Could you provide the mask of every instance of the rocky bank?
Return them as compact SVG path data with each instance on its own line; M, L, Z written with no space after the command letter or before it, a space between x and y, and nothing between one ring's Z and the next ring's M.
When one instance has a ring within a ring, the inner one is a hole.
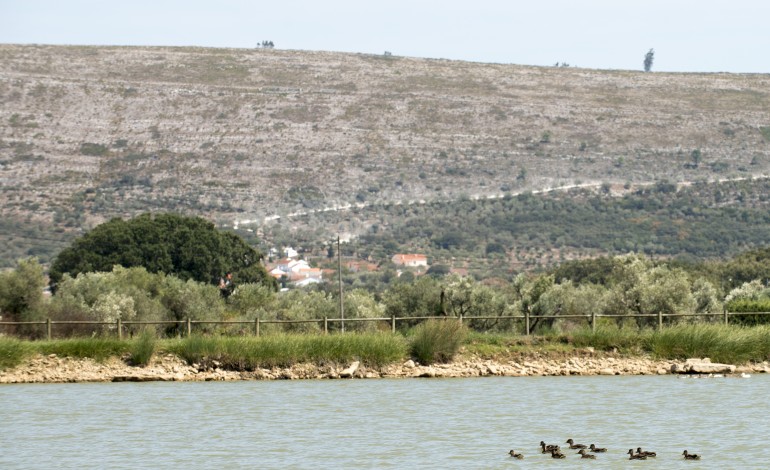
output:
M570 376L605 375L657 375L689 373L695 374L691 364L711 364L707 367L719 374L719 369L707 359L689 360L685 363L654 360L648 357L597 357L541 358L496 361L476 358L461 358L448 364L421 365L410 360L403 363L374 368L358 364L330 365L298 364L285 368L258 369L251 371L235 371L223 369L214 361L210 364L188 364L174 354L157 355L147 366L138 367L130 365L120 358L112 358L103 362L50 355L34 357L12 369L0 371L0 383L50 383L144 381L213 381L369 378L466 377L501 376ZM770 373L770 364L764 363L728 367L723 370L727 374Z

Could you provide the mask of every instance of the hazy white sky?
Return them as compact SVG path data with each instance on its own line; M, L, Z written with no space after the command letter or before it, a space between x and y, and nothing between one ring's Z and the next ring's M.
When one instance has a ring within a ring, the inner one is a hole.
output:
M534 65L552 65L558 61L586 68L642 70L645 52L655 48L653 71L770 73L770 1L762 0L435 0L269 0L210 0L0 0L0 43L112 45L184 45L251 48L263 40L272 40L277 48L375 53L391 52L395 55Z

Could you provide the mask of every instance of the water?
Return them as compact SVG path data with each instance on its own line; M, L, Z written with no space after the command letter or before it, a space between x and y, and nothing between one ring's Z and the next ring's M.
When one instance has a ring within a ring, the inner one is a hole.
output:
M764 438L770 434L766 393L770 380L768 374L744 378L679 379L673 376L637 377L530 377L459 379L417 379L172 383L40 384L0 386L0 468L328 468L543 468L574 468L586 465L601 468L767 468ZM539 441L563 444L570 437L578 442L610 448L594 461L582 461L570 452L565 460L555 460L539 453ZM640 446L659 453L655 461L627 461L626 450ZM681 454L684 449L703 455L701 462L685 462ZM511 449L525 454L525 460L511 460L506 453Z

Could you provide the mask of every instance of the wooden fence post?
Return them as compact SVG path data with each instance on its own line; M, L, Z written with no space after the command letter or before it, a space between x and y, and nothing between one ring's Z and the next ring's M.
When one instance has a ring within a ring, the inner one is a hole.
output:
M595 333L596 329L596 315L595 311L592 311L591 316L591 321L590 319L591 325L592 333Z
M395 315L392 315L391 318L391 327L392 333L395 333L396 331L396 319Z
M728 325L728 312L726 308L724 310L723 308L724 316L724 324L727 325Z
M117 320L117 326L116 326L119 340L122 340L122 321L119 317Z
M459 317L459 322L461 326L463 323L463 314L460 314Z
M46 322L47 338L50 341L52 338L52 323L50 318L47 318Z
M259 317L255 317L254 333L257 338L260 334L260 322Z
M658 331L662 331L663 326L663 322L662 311L659 310L658 313Z
M191 319L188 317L186 321L187 331L187 336L190 337L191 335Z
M528 337L530 334L530 318L529 311L526 311L525 309L525 333Z

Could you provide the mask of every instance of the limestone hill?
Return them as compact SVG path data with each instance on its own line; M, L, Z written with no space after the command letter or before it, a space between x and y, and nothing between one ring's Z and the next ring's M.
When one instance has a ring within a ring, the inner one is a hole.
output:
M91 47L0 45L0 191L1 212L0 239L8 247L2 265L20 254L52 255L74 234L110 218L164 210L201 215L221 224L250 219L259 225L272 216L346 205L482 197L579 184L703 181L770 174L770 75L653 73L494 64L328 52L150 47ZM321 230L358 232L367 224L341 218Z

